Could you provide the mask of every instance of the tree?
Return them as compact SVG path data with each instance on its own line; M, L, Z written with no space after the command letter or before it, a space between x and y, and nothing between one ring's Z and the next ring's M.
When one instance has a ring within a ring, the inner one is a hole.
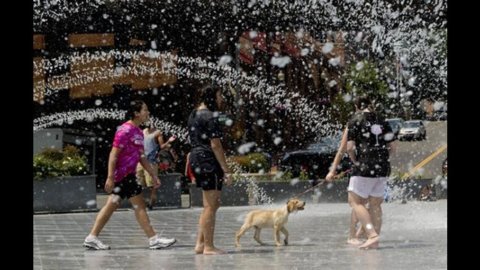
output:
M388 100L387 96L388 86L386 82L380 78L380 73L377 67L372 63L364 60L359 62L351 64L347 69L344 75L345 84L345 90L336 95L332 103L332 116L342 124L346 123L349 117L354 111L354 99L359 96L364 95L369 95L375 104L383 105L387 104Z

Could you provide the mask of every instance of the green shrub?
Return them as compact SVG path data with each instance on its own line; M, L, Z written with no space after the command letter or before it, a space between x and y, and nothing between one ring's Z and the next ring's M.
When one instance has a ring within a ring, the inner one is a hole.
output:
M33 180L40 180L45 178L65 176L82 175L88 174L87 158L79 153L78 147L70 146L66 146L63 151L55 149L46 149L34 156L33 161Z
M261 170L264 170L264 172L268 172L270 170L268 161L266 157L262 154L260 153L253 153L243 156L239 156L233 157L233 159L240 167L243 172L252 173L257 173Z
M282 172L283 171L278 171L274 177L273 176L273 181L283 182L286 181L291 181L293 177L292 172L288 171Z
M298 178L303 181L309 180L309 176L308 173L303 170L299 172L301 173L300 174Z

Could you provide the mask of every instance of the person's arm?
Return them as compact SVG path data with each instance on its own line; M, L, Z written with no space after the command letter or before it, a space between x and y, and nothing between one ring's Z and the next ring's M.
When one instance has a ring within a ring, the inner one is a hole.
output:
M348 122L347 143L347 151L348 155L354 166L359 164L358 163L356 157L356 144L355 142L358 137L359 133L358 128L358 124L353 118Z
M356 152L355 150L356 146L355 141L348 141L347 144L347 152L353 164L357 165L358 164L356 158Z
M176 163L177 163L177 162L179 158L179 157L174 148L171 148L169 151L169 152L173 158L173 162Z
M185 164L185 171L184 175L188 177L189 173L188 175L188 168L190 165L189 156L190 158L190 152L189 152L186 157Z
M194 184L196 183L196 179L191 167L190 160L190 152L189 152L186 157L185 172L185 176Z
M158 133L156 136L158 141L158 145L159 145L161 150L168 150L171 146L171 144L170 144L174 139L173 135L172 137L171 137L165 142L163 138L163 134L159 131L157 131Z
M226 180L226 184L229 185L231 184L230 171L227 165L223 147L220 139L218 138L212 138L211 141L211 147L215 156L221 167L224 172Z
M347 126L344 130L340 144L337 152L333 162L330 168L329 172L325 178L326 180L330 182L334 180L336 175L336 170L346 151L347 147L347 141L348 129Z
M107 179L105 183L105 187L104 188L107 193L111 193L113 191L114 185L114 178L115 168L117 163L118 157L122 149L117 147L112 147L111 151L109 155L108 166L108 172Z
M143 153L142 152L140 162L143 167L151 176L155 184L154 185L154 189L156 189L160 187L161 183L159 178L155 171L151 166L149 161L147 159Z

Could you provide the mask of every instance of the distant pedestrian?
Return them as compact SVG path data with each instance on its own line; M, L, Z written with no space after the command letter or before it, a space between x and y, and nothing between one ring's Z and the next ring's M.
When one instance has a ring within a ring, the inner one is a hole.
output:
M105 191L110 194L106 203L97 215L96 219L90 234L86 237L83 245L89 248L99 250L111 249L110 247L99 240L98 236L114 212L119 206L121 199L127 198L133 206L135 212L135 216L139 224L149 239L149 249L158 249L170 246L176 242L176 239L160 237L154 230L150 223L148 215L145 208L145 203L142 194L142 186L136 181L135 170L138 162L140 161L142 165L152 177L154 184L154 188L159 188L161 183L153 168L150 165L144 154L144 137L142 131L139 127L141 124L148 120L150 114L147 105L141 100L132 101L126 115L129 120L121 125L117 130L114 137L113 146L109 156L108 167L108 174L105 186Z
M194 174L189 160L190 156L190 152L189 152L186 157L186 161L184 174L190 181L191 183L196 185L196 183L195 174Z
M179 158L174 147L173 146L176 140L176 136L174 135L170 136L168 140L165 138L165 134L163 133L162 133L159 138L161 142L161 144L160 142L161 148L158 156L159 158L159 166L161 173L174 172L176 168L176 164Z
M170 147L170 143L176 138L172 137L168 139L165 143L164 141L162 132L151 125L151 126L143 130L144 138L144 147L145 155L153 170L155 175L158 176L158 171L160 159L159 158L159 151L162 149L166 149ZM136 176L141 185L146 188L150 189L150 197L147 206L151 211L157 202L157 190L154 186L153 178L147 173L145 173L145 170L141 163L139 162L136 169Z

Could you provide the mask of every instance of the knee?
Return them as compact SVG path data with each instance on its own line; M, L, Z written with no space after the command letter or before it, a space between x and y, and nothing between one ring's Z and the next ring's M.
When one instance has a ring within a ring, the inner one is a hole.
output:
M381 206L382 202L377 200L371 201L370 199L369 204L369 209L372 211L381 211Z
M217 205L212 206L213 211L215 211L215 212L219 209L220 205L219 204L215 204Z
M360 202L359 202L353 198L354 197L349 196L348 201L349 205L353 208L358 205L360 205Z
M207 212L216 212L218 210L219 206L220 205L208 205L204 206L204 211Z
M139 205L135 205L134 208L135 213L137 214L141 214L146 213L146 208L144 204L143 207Z
M210 205L210 207L213 211L217 211L218 210L220 206L220 202L219 200L215 200L215 202Z
M369 208L369 212L371 213L378 214L376 213L381 213L382 211L382 209L380 205L375 205L377 206L370 206Z

